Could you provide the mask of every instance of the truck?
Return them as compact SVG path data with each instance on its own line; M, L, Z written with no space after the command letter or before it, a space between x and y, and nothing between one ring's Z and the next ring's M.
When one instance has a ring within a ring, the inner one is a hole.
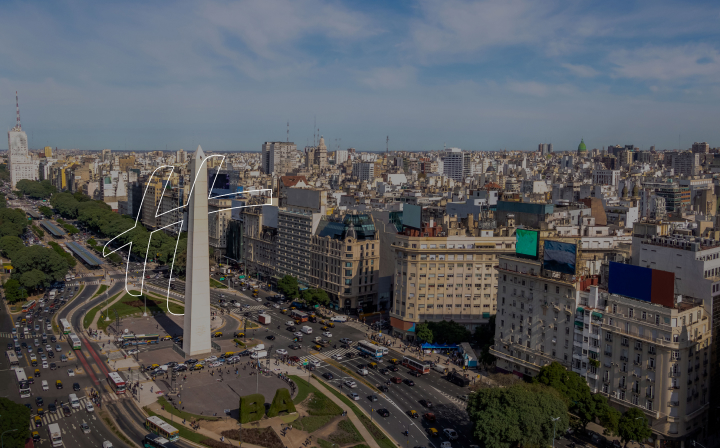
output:
M49 441L50 440L53 447L63 446L59 424L55 423L51 423L48 426Z
M345 316L335 316L330 319L334 322L347 322L347 317Z
M262 324L269 325L271 322L271 316L268 314L259 314L258 317L258 321Z
M447 379L451 382L459 386L464 387L469 385L470 381L469 379L465 377L461 374L457 372L452 372L447 375Z
M265 350L258 350L251 354L250 357L253 359L258 359L267 357L267 351Z
M312 327L308 326L303 326L301 329L302 332L306 334L311 334L312 332Z

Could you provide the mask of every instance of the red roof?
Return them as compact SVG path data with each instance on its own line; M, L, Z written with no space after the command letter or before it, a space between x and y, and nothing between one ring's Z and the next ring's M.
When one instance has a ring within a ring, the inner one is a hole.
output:
M280 179L284 186L287 187L292 187L294 186L301 181L302 181L307 184L307 180L305 176L282 176Z

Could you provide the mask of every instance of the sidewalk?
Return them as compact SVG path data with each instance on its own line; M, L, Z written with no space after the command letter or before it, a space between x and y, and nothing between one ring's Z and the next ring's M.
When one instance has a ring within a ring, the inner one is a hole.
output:
M309 383L321 391L337 405L347 412L347 416L352 422L365 440L365 443L372 448L381 448L363 424L350 407L328 390L326 394L324 385L319 384L317 380L311 376L308 379Z
M94 317L88 328L88 330L97 330L97 323L100 317L101 313L102 312L97 312ZM106 309L109 309L110 306L121 300L124 296L124 295L121 290L121 292L116 299L111 302L107 304ZM108 290L105 292L109 292L110 285L106 285L108 286Z

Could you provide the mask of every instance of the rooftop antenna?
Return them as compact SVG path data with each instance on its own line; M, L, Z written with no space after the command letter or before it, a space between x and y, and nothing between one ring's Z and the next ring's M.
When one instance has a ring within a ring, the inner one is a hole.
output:
M315 135L316 129L316 116L314 116L314 120L313 135L313 146L316 146L316 133Z
M286 140L289 144L289 119L287 122L287 136Z
M21 124L19 108L18 92L16 90L16 125L19 131L20 129L21 131Z

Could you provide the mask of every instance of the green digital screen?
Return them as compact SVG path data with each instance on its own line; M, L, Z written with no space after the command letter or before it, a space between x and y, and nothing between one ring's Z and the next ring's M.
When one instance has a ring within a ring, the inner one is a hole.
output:
M525 229L516 229L516 254L533 258L538 258L539 232Z

